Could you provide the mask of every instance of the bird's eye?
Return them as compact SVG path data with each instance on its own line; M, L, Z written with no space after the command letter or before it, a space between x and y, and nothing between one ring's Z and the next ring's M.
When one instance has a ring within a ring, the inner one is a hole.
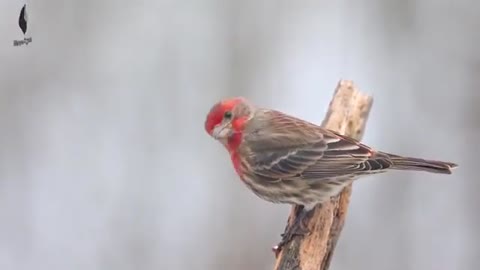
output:
M233 116L231 111L226 111L224 114L224 118L228 120L232 118L232 116Z

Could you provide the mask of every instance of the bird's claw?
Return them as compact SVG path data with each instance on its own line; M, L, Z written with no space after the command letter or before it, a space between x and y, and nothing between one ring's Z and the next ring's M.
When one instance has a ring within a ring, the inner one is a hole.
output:
M295 230L293 227L285 232L286 233L281 234L282 239L277 245L272 248L273 253L274 252L276 257L278 257L278 255L284 246L290 242L295 236L304 236L310 234L310 231L306 228L302 228L301 226L297 226Z
M311 232L306 228L301 228L299 227L296 231L289 233L291 232L286 232L281 234L282 240L286 239L287 243L292 238L296 236L304 236L309 234Z
M275 246L272 249L277 257L279 253L284 246L288 243L296 236L304 236L310 234L310 231L306 223L307 218L306 218L309 212L310 211L300 210L294 222L291 226L287 226L284 233L281 234L282 240Z

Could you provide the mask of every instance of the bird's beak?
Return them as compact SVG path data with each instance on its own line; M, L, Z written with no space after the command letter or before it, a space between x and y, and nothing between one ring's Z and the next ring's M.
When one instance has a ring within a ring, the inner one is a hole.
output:
M230 133L230 124L228 123L225 124L216 126L213 130L212 135L215 139L220 140L227 139Z

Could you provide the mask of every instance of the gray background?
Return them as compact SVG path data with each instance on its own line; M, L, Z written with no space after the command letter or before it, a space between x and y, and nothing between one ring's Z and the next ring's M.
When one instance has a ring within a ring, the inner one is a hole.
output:
M409 1L364 0L360 1L164 1L58 0L29 2L30 22L28 35L34 39L29 46L13 47L12 40L24 38L16 24L21 1L0 1L0 270L33 269L271 269L274 261L270 249L280 238L290 207L266 203L251 194L235 176L226 151L204 133L203 123L210 106L221 98L241 94L260 105L277 109L314 122L321 122L337 81L341 78L352 79L375 99L364 142L377 148L395 153L458 162L461 166L453 176L400 172L370 177L355 184L348 218L330 269L394 269L474 270L480 267L479 181L476 171L480 142L479 101L480 43L480 2L435 0Z

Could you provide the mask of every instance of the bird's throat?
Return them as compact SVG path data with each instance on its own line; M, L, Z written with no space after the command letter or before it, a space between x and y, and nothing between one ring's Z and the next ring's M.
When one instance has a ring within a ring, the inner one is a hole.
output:
M242 134L238 132L235 132L228 138L226 147L227 145L228 150L230 153L235 152L237 151L242 141Z
M242 175L241 168L241 161L239 156L238 149L242 141L242 134L238 132L237 132L233 134L228 138L228 140L227 145L226 145L231 157L232 162L236 172L240 176Z
M243 173L241 169L241 161L239 156L237 152L233 152L229 155L231 155L231 159L235 170L238 175L242 178Z
M232 135L229 136L226 146L230 154L233 165L237 174L242 178L243 173L241 169L241 160L240 155L238 150L242 142L243 136L243 131L248 120L248 117L241 117L232 121L232 126L234 131Z

